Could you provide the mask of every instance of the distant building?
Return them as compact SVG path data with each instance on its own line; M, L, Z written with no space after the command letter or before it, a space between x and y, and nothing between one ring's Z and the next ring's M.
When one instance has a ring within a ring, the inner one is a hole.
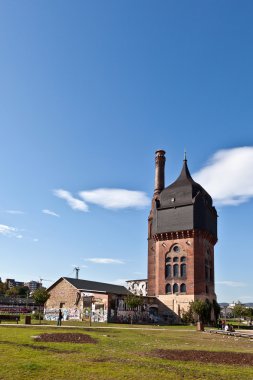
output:
M33 292L39 288L43 287L42 286L41 282L34 281L31 281L24 283L24 287L25 286L29 288L30 292Z
M130 280L126 281L127 285L127 289L134 294L141 296L147 296L147 286L148 280L146 279L142 279L140 280Z
M16 286L16 282L15 279L6 279L7 288L10 289Z
M16 281L15 282L15 286L18 287L23 287L24 286L24 282Z

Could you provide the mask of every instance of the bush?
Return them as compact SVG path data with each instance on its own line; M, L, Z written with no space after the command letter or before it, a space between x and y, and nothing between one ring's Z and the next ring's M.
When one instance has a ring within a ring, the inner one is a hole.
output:
M43 316L41 316L41 314L39 311L35 311L31 316L33 320L43 320Z

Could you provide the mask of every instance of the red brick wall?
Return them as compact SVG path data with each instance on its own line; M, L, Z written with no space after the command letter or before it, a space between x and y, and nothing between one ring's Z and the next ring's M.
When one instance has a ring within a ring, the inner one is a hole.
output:
M77 296L77 289L66 280L64 279L63 279L49 291L50 297L46 304L45 308L59 308L61 303L64 303L64 308L71 308L75 306L75 304Z
M212 272L214 272L214 249L213 244L205 233L202 233L198 231L187 231L187 233L180 232L171 234L171 238L167 236L167 238L160 236L156 238L156 241L150 238L148 242L148 295L151 296L166 295L165 288L167 283L173 284L176 283L180 286L183 282L186 286L186 295L200 296L208 298L211 300L216 298L214 291L214 276L207 282L205 275L205 262L207 249L209 249ZM175 278L165 279L165 259L166 255L171 249L174 244L178 244L181 248L180 254L177 254L178 257L185 256L187 268L186 278ZM210 292L206 293L206 285L209 291Z

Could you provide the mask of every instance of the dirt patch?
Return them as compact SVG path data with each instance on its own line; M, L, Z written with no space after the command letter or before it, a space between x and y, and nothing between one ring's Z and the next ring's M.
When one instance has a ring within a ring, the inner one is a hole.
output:
M68 354L77 353L80 351L68 350L59 350L61 349L51 347L29 344L23 343L25 344L20 344L15 342L5 341L0 341L0 344L12 345L16 347L20 347L29 348L36 350L47 351L47 352Z
M156 357L170 360L183 361L191 361L205 363L215 364L249 366L253 366L253 354L249 353L222 352L199 351L193 350L169 350L159 349L151 352L152 357Z
M89 336L90 335L75 333L53 333L51 334L41 334L41 335L34 338L35 341L44 342L59 342L78 343L93 343L93 344L97 343L97 340Z

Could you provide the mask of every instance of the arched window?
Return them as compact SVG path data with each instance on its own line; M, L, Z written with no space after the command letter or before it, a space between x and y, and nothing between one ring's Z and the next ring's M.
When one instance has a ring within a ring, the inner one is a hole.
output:
M185 284L181 284L180 287L180 292L182 293L186 293L186 285Z
M166 289L165 290L166 294L170 294L171 292L171 285L170 284L166 284Z
M178 277L179 273L179 265L177 264L176 263L173 267L173 275L174 277Z
M170 264L166 264L165 269L165 277L170 277L171 275L171 265Z
M181 264L180 269L180 276L184 278L186 277L186 264Z
M165 262L167 263L171 262L171 258L168 256L166 256Z
M178 293L178 284L174 284L173 287L173 293Z
M173 260L173 262L178 262L179 260L179 258L178 257L174 257Z
M186 262L186 257L184 256L181 257L181 262Z

